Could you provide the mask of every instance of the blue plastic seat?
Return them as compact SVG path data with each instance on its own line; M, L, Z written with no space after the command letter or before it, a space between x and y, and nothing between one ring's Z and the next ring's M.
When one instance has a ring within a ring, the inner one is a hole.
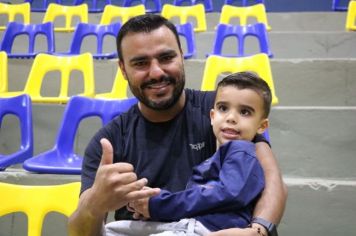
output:
M84 38L90 36L95 36L97 44L96 45L96 53L92 52L93 58L98 59L106 59L117 58L117 53L115 49L114 52L103 53L104 38L107 36L112 36L115 40L118 33L121 27L121 22L117 22L107 25L94 24L84 23L78 23L73 34L70 48L68 54L77 55L81 53L81 48Z
M28 158L32 157L33 153L33 134L32 111L31 98L27 95L22 95L17 97L5 98L0 98L0 128L4 117L6 115L12 114L18 117L20 126L21 138L20 146L19 150L13 153L7 155L3 154L0 154L0 170L5 170L8 166L24 162Z
M33 58L39 53L45 53L50 54L54 53L55 49L54 34L54 27L52 22L43 23L39 24L26 24L15 22L9 22L4 33L0 46L0 50L7 52L9 58ZM28 48L27 52L19 53L12 53L13 45L15 38L22 35L28 35ZM36 39L38 35L43 35L47 41L47 51L35 51Z
M33 157L24 162L23 168L29 171L40 173L59 174L81 174L82 157L74 152L74 143L79 123L86 118L96 116L101 118L103 125L106 124L116 116L128 110L132 105L137 103L136 98L132 98L123 100L105 100L81 97L82 96L73 96L70 100L66 107L60 127L57 136L54 147L50 150Z
M162 5L161 0L139 0L141 1L133 0L124 0L123 6L125 7L129 7L133 5L133 3L142 1L141 2L141 4L145 5L146 13L160 13L162 10ZM152 3L154 6L151 7L149 3Z
M74 3L74 5L79 5L85 3L88 5L88 9L89 13L96 13L103 12L104 9L106 5L112 4L112 1L110 0L75 0Z
M347 2L344 6L342 3L342 1L338 0L333 0L332 5L332 10L337 11L347 11L348 7L348 6Z
M255 23L257 24L245 25L246 26L223 24L218 24L216 31L216 35L212 54L215 55L238 57L248 56L245 52L245 45L246 37L251 36L255 37L259 40L260 51L255 53L265 53L270 57L274 57L270 49L267 31L265 24L261 23ZM223 47L224 41L228 37L236 37L238 41L237 53L227 55L223 55L222 51Z
M258 4L260 3L264 4L264 0L253 0L251 5L251 3L249 3L249 0L225 0L225 3L224 4L230 5L234 5L235 3L233 2L237 2L239 5L240 6L249 6L254 4Z
M175 25L178 33L178 35L183 36L186 40L186 45L187 49L184 53L184 57L185 59L192 58L196 53L196 43L194 31L194 27L192 23L188 22L188 23L180 25Z
M174 0L173 5L180 6L181 6L186 2L190 5L195 5L201 3L203 3L205 8L205 12L212 12L213 10L213 5L212 0Z

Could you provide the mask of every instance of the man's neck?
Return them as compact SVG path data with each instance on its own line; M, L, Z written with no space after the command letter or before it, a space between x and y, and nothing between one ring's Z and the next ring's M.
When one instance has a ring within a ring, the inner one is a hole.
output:
M183 109L185 105L186 98L184 89L182 93L175 105L168 109L164 110L155 110L146 106L140 102L138 104L139 109L143 116L148 120L152 122L158 123L159 122L166 122L171 120L179 114Z

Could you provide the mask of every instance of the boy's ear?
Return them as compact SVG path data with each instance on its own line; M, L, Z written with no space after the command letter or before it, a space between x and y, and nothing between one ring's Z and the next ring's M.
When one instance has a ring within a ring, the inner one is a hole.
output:
M212 124L214 119L215 111L216 110L212 109L210 110L210 114L211 126Z
M269 121L266 117L266 119L263 119L260 124L260 126L257 131L258 134L262 134L269 126Z

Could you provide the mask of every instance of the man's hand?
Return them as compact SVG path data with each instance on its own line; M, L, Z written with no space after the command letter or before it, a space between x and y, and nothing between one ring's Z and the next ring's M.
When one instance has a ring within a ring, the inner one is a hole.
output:
M207 235L208 236L255 236L268 235L266 234L259 234L256 228L246 228L242 229L238 228L232 228L228 229L222 230L215 232L213 232Z
M147 179L143 178L138 181L132 165L128 163L113 163L113 149L111 143L106 139L102 139L100 140L102 147L102 158L92 188L86 191L90 191L87 196L93 204L90 204L92 209L89 209L93 215L102 215L106 213L120 208L126 205L130 201L132 201L153 196L159 193L159 189L154 188L144 189L143 188L147 183Z

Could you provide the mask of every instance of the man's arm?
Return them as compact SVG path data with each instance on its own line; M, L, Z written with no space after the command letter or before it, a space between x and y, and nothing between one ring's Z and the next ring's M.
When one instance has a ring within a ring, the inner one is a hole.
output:
M101 161L92 187L82 193L77 210L70 216L69 221L68 228L70 236L95 236L102 235L103 226L107 213L123 207L130 201L146 197L150 197L159 193L159 189L142 189L147 183L146 179L137 180L137 176L133 171L132 165L125 163L113 163L113 152L112 147L109 141L102 138L101 143L103 151Z
M257 203L254 212L254 217L259 217L269 221L275 224L279 223L283 215L287 198L287 188L283 181L281 173L276 160L272 151L270 147L264 142L257 142L256 145L256 149L257 157L261 164L264 171L266 185L261 197L260 198Z

